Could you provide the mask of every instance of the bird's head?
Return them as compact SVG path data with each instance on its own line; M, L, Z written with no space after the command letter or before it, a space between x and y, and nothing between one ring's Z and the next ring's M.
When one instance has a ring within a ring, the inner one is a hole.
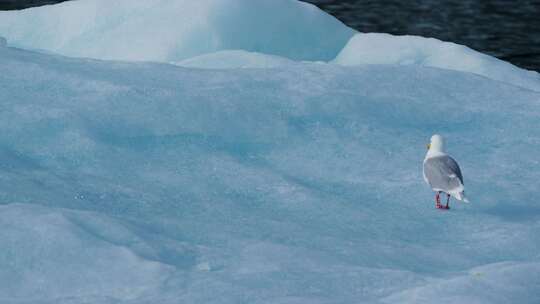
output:
M444 150L444 143L443 139L441 135L436 134L432 136L430 142L427 146L427 149L434 152L443 152Z

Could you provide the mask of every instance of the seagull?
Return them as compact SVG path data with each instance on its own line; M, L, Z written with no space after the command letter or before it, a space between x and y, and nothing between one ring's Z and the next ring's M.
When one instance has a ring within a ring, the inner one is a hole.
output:
M449 209L449 205L450 197L452 196L458 200L468 203L468 199L465 197L463 179L462 173L458 164L455 160L444 152L444 142L442 136L436 134L431 137L430 144L427 145L428 151L423 162L423 173L424 179L436 193L436 208L441 209ZM441 205L440 198L440 194L444 192L447 194L447 199L446 206Z

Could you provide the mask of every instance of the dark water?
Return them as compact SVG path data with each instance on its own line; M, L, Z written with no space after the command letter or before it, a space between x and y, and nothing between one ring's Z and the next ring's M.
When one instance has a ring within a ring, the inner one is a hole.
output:
M304 0L318 6L329 13L335 16L346 24L362 32L382 32L401 35L406 34L433 37L466 45L472 48L497 57L527 69L540 71L540 0L489 0L485 1L477 0L400 0ZM56 0L0 0L0 9L20 9L31 6L61 2Z
M30 7L51 4L53 4L65 1L67 0L0 0L0 10L15 10L22 9Z
M458 43L511 62L516 65L527 69L540 71L540 1L510 0L473 1L469 0L408 0L404 1L394 0L379 1L373 0L305 0L317 5L350 26L362 32L383 32L401 35L405 34L425 36Z

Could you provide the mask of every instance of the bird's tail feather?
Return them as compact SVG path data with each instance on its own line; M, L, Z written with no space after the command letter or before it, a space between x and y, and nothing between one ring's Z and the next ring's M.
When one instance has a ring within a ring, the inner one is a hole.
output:
M466 203L469 203L470 202L466 196L464 192L465 191L460 191L462 192L457 193L457 199Z

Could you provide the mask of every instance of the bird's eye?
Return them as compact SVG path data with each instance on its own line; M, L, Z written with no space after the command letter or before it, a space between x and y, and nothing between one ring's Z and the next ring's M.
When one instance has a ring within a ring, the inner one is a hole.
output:
M427 144L427 149L429 150L431 146L431 144Z

